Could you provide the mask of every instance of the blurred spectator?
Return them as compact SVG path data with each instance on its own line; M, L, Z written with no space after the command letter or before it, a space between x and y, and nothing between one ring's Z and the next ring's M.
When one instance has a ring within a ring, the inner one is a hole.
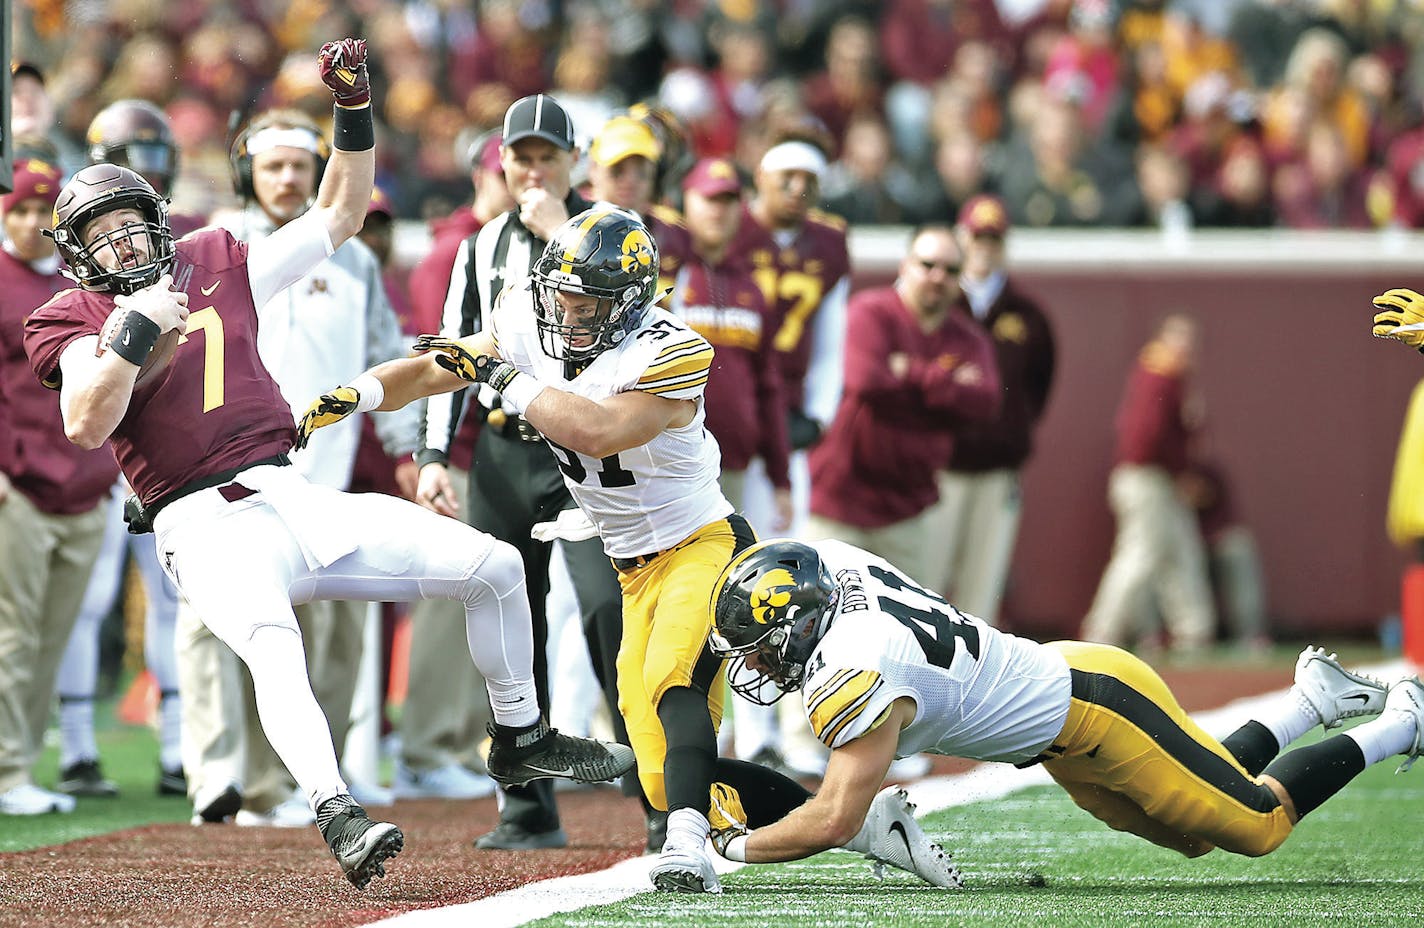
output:
M804 102L808 110L823 122L837 146L842 145L851 122L856 116L878 114L883 110L883 96L875 33L870 23L857 17L848 17L838 21L832 29L827 42L825 70L808 78L803 87Z
M117 465L108 446L88 451L69 441L54 392L43 387L32 371L20 338L27 314L73 284L60 274L54 243L41 232L50 228L63 177L56 165L25 159L15 165L12 191L0 198L0 219L6 236L0 254L0 816L74 811L75 799L37 787L32 772L41 751L55 689L55 677L103 537L109 490L117 475Z
M967 318L991 338L1001 386L1000 413L988 422L965 422L955 430L951 454L935 477L940 499L930 512L929 537L943 542L943 547L925 560L924 580L958 607L996 625L1018 531L1022 503L1019 473L1033 450L1033 433L1044 412L1055 375L1056 349L1051 325L1038 304L1011 282L1006 269L1007 210L999 199L983 195L967 202L959 213L956 233L965 257L959 281L967 302Z
M1168 234L1179 235L1189 232L1197 222L1189 200L1190 180L1185 162L1166 146L1144 145L1138 149L1136 157L1137 184L1141 194L1141 211L1139 224L1157 228Z
M50 146L58 160L57 165L66 177L85 165L85 160L81 151L56 124L55 105L47 89L44 76L38 66L28 62L16 62L11 65L10 132L16 137L32 136L42 138ZM38 155L43 153L37 150L30 153Z
M1065 226L1126 225L1138 210L1139 196L1125 152L1108 142L1095 147L1084 131L1074 104L1048 98L1039 106L1027 145L1017 145L1008 153L1001 181L1001 193L1016 224L1038 227Z
M1393 223L1408 228L1424 228L1424 125L1402 135L1393 141L1386 152L1384 167L1376 181L1376 196L1383 199L1382 207Z
M1206 458L1194 457L1178 481L1183 496L1195 515L1207 554L1209 577L1227 634L1234 645L1247 651L1259 653L1269 649L1271 639L1267 625L1264 575L1254 534L1241 518L1224 471L1216 462Z
M987 153L984 145L968 133L959 133L941 140L936 147L932 172L924 185L923 191L917 194L907 213L906 221L918 224L946 221L950 217L958 216L963 205L976 195L995 192L997 182L989 174Z
M812 511L804 538L811 540L834 538L865 548L916 576L924 576L929 549L928 514L938 496L935 473L950 456L955 428L965 422L984 422L997 414L1000 407L1000 381L990 338L954 308L963 298L957 282L963 259L951 225L922 227L915 232L894 286L859 292L852 301L847 334L845 389L838 412L823 441L812 452Z
M1165 54L1159 41L1150 40L1140 43L1130 54L1131 68L1118 92L1106 117L1106 132L1113 138L1123 143L1155 142L1166 138L1180 119L1182 106L1179 94L1167 79Z
M1168 80L1180 95L1202 75L1216 71L1235 76L1239 67L1235 47L1229 42L1205 28L1197 15L1172 2L1165 10L1161 39L1166 59ZM1210 0L1217 4L1223 0Z
M1230 78L1222 72L1214 71L1200 76L1187 88L1183 105L1183 119L1170 134L1169 144L1187 164L1191 184L1196 188L1211 184L1220 169L1228 148L1244 134L1236 108L1240 105L1234 95Z
M1203 226L1264 228L1276 224L1271 188L1269 168L1259 143L1252 138L1243 136L1230 143L1216 177L1211 184L1193 190L1194 211Z
M1086 132L1096 135L1118 90L1118 56L1113 44L1113 12L1110 0L1076 0L1069 21L1070 31L1053 46L1046 64L1043 79L1049 93L1061 99L1071 100L1078 105L1080 119Z
M715 47L718 65L710 74L713 106L710 116L703 124L703 132L694 145L700 157L730 156L735 150L740 124L755 119L764 105L764 87L769 77L772 63L770 42L766 33L753 25L729 22L719 33Z
M408 274L393 263L395 228L395 216L391 199L378 185L373 190L365 221L357 237L373 254L381 270L385 294L396 316L401 333L416 334L412 328L413 316L408 283Z
M478 7L478 27L473 34L451 49L447 84L457 104L462 104L469 121L480 126L490 126L499 122L507 107L518 98L543 92L549 88L552 76L551 23L545 18L552 14L551 7L515 0L484 0Z
M1335 33L1323 28L1312 28L1300 36L1287 64L1284 84L1270 95L1262 114L1264 136L1269 148L1277 152L1302 154L1309 126L1321 120L1333 125L1342 141L1350 169L1363 167L1369 152L1369 114L1359 94L1345 84L1348 51L1342 39Z
M1314 4L1304 0L1249 0L1235 5L1227 34L1239 51L1241 60L1255 88L1269 88L1279 83L1285 74L1288 60L1300 37L1314 22Z
M1314 124L1309 132L1304 161L1279 167L1274 180L1274 191L1276 210L1281 224L1290 228L1311 229L1347 228L1364 229L1374 227L1366 202L1368 175L1352 167L1345 144L1335 124L1322 121Z
M852 224L903 224L918 192L914 187L914 181L894 160L889 131L878 117L868 114L854 118L844 136L841 158L828 168L822 202L826 208Z
M1188 449L1201 417L1193 409L1189 380L1195 361L1198 335L1195 321L1181 314L1168 315L1142 351L1128 379L1116 419L1117 445L1107 491L1117 522L1117 534L1112 554L1082 628L1082 639L1127 647L1154 631L1147 627L1152 615L1150 598L1155 596L1172 637L1172 648L1188 654L1207 646L1215 635L1216 615L1209 588L1202 539L1194 516L1182 496L1176 480L1187 468Z
M596 131L626 102L611 90L607 44L607 29L596 16L575 16L571 27L579 37L577 43L568 43L559 51L554 71L553 87L548 91L558 99L572 119L580 149L586 151Z

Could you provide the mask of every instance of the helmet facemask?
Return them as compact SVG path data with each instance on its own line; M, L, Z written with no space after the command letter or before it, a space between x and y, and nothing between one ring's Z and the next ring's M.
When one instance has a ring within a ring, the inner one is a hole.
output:
M56 221L51 235L68 268L66 273L86 290L127 295L152 284L172 267L176 252L168 217L167 201L158 195L147 182L130 170L102 164L83 169L62 192L55 209ZM122 208L139 212L143 222L128 224L97 237L91 244L83 239L86 229L97 219ZM108 268L96 258L108 248L119 260L119 268ZM134 256L146 253L146 259L136 264Z
M632 286L616 291L585 285L573 274L554 270L547 273L535 272L533 283L537 323L541 347L548 356L576 366L586 365L602 352L619 344L635 326L639 317L638 308L639 287ZM596 308L577 323L566 323L566 311L556 296L558 292L593 297L597 300Z
M806 666L826 629L828 618L834 615L840 591L814 549L796 542L766 542L747 550L729 564L717 586L709 648L714 655L730 661L727 673L730 688L756 704L770 705L789 692L797 691L804 682Z

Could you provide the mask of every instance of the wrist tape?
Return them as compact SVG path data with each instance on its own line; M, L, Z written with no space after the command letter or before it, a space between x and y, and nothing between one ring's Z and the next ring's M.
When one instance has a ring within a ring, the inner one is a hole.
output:
M522 417L527 411L528 407L544 388L544 384L533 377L515 371L512 377L508 378L504 387L499 390L505 405L513 409ZM509 369L514 370L511 364Z
M358 152L374 149L374 133L372 109L369 102L358 107L346 107L339 104L334 104L333 145L337 150Z
M381 381L368 371L357 376L347 385L358 392L358 398L356 412L361 413L367 412L377 409L384 400L384 387Z
M131 310L126 315L122 323L115 332L109 347L120 357L134 365L141 366L147 358L161 333L159 326L149 318L138 312Z

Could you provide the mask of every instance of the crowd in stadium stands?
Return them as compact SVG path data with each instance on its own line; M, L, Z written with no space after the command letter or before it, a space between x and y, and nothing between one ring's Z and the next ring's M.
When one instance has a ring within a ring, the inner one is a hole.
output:
M585 143L611 113L636 102L656 99L683 122L696 157L728 155L750 171L778 129L814 117L834 165L821 192L826 206L854 223L909 223L953 216L967 197L985 191L1002 193L1018 226L1373 227L1424 222L1424 177L1413 168L1424 141L1419 109L1424 13L1416 4L1309 0L835 0L487 0L463 5L435 0L270 3L34 2L17 4L13 52L44 70L70 148L101 106L125 96L154 100L170 115L186 160L176 201L205 214L228 197L226 129L232 114L291 104L326 119L326 101L306 59L322 35L365 34L371 40L380 130L379 179L402 218L442 217L468 196L467 135L497 125L508 104L526 94L547 90L566 105Z

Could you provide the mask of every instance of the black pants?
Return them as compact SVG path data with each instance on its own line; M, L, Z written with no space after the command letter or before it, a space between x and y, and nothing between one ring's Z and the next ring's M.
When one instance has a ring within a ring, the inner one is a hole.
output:
M544 442L525 442L487 427L480 432L470 473L468 500L470 525L518 548L523 560L533 623L534 675L541 709L547 716L549 705L547 650L548 628L545 602L549 587L550 543L534 541L529 535L534 523L553 520L559 512L574 506L552 452ZM621 639L621 591L614 568L604 553L600 539L565 544L566 560L575 588L593 666L613 718L620 741L628 741L617 708L615 660ZM560 827L552 780L543 779L524 787L506 788L500 818L537 833Z

